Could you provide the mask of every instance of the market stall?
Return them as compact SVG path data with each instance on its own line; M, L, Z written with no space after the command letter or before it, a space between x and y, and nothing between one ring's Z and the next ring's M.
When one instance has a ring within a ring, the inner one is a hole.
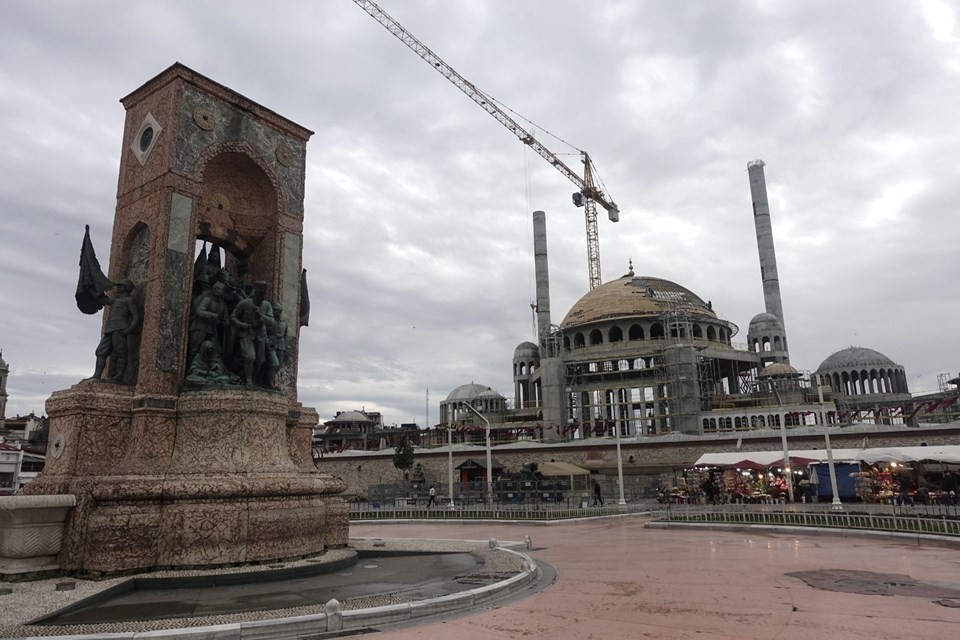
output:
M893 504L930 504L955 505L959 503L957 492L957 476L960 472L960 446L919 446L864 449L856 456L861 465L856 475L858 497L863 501Z
M842 499L881 503L908 504L960 504L957 485L960 474L960 446L945 445L832 450L838 495ZM787 482L793 480L796 501L832 497L827 451L819 449L789 450L789 465L783 466L783 450L716 453L703 454L695 463L694 468L719 470L722 478L720 500L727 502L758 502L782 500L787 490Z

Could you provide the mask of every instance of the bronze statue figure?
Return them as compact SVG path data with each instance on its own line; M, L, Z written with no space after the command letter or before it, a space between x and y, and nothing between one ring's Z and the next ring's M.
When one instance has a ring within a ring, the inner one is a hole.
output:
M100 303L111 308L101 340L96 350L96 364L94 374L89 380L97 380L101 379L108 357L114 355L114 372L110 382L123 383L127 362L127 334L137 328L141 320L136 303L129 295L135 287L130 280L124 279L115 285L117 293L115 298L111 299L105 295L101 296Z
M189 328L188 357L189 363L199 351L202 344L209 340L216 347L218 352L222 352L224 330L229 320L227 308L224 298L225 286L223 282L217 281L211 286L209 290L199 295L192 304L191 317Z
M253 288L253 297L240 300L231 315L231 321L236 329L237 339L243 370L243 383L251 386L257 382L255 375L266 360L266 345L268 333L275 330L275 323L271 303L265 299L267 282L257 281ZM274 372L277 367L273 365Z

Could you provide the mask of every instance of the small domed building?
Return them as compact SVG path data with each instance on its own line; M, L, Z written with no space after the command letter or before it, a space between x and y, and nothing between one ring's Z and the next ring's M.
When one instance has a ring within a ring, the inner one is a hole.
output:
M441 424L451 425L457 423L475 424L480 422L472 412L460 408L461 403L468 403L492 423L502 421L507 409L506 398L488 386L471 382L457 387L449 393L446 399L440 403L440 420Z
M833 353L822 362L815 373L829 380L832 388L836 393L846 396L865 396L890 395L910 397L904 368L882 353L868 348L852 346Z
M902 422L902 416L893 417L890 410L895 410L911 399L904 368L885 355L870 348L851 346L829 355L817 369L814 376L824 381L833 392L838 413L837 420L843 422L858 421L868 417L879 423Z

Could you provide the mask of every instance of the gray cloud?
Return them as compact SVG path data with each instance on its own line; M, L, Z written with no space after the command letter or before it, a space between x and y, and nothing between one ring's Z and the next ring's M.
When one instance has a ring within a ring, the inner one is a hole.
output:
M531 339L532 262L530 210L547 210L554 322L587 290L583 213L569 205L573 186L350 2L33 2L4 2L0 26L0 227L3 314L0 345L12 369L8 414L41 411L47 395L90 374L101 322L77 312L72 300L82 227L89 223L102 264L108 260L124 112L117 100L177 60L317 132L308 146L304 264L310 272L313 320L302 336L300 397L328 420L336 411L361 407L383 411L388 422L424 421L427 386L434 420L438 401L458 385L475 380L512 396L511 357L516 343ZM621 276L632 257L637 272L667 278L689 287L742 329L763 308L745 162L765 159L786 319L794 365L812 370L833 351L855 343L880 350L906 367L913 391L933 390L938 372L957 371L951 321L960 311L960 287L955 276L958 190L954 117L960 57L956 11L948 4L881 1L779 3L759 1L695 2L532 2L383 2L384 8L477 86L538 123L535 131L574 168L580 168L575 150L542 134L544 128L590 152L610 193L622 208L621 223L599 222L604 279Z

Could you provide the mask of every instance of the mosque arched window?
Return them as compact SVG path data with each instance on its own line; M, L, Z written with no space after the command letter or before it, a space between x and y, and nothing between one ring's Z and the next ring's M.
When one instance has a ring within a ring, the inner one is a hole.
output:
M564 350L569 351L570 349L570 340L568 336L564 336L563 339L563 346Z
M610 328L608 335L608 342L619 342L623 341L623 333L621 328L617 326Z
M618 361L618 366L619 370L624 371L626 371L630 369L630 363L627 359L622 359Z
M771 346L770 341L768 337L764 336L762 340L762 351L765 352L770 352L771 350Z
M537 368L536 363L532 362L528 364L528 371L531 375L535 372L536 368Z
M778 351L782 351L781 344L781 340L779 336L774 336L774 350Z
M598 345L603 344L603 337L602 332L598 329L594 329L590 334L590 345Z
M662 324L656 321L650 328L650 339L662 339L665 337L664 328Z
M628 339L632 341L633 340L640 340L644 339L644 333L643 328L639 325L633 324L635 325L631 325L628 331Z
M585 346L585 340L583 334L579 332L577 332L574 337L574 348L580 348Z
M698 324L694 324L692 328L692 333L694 338L702 338L703 334L701 326Z
M715 341L716 339L716 329L712 326L708 326L706 334L707 339L711 341Z

